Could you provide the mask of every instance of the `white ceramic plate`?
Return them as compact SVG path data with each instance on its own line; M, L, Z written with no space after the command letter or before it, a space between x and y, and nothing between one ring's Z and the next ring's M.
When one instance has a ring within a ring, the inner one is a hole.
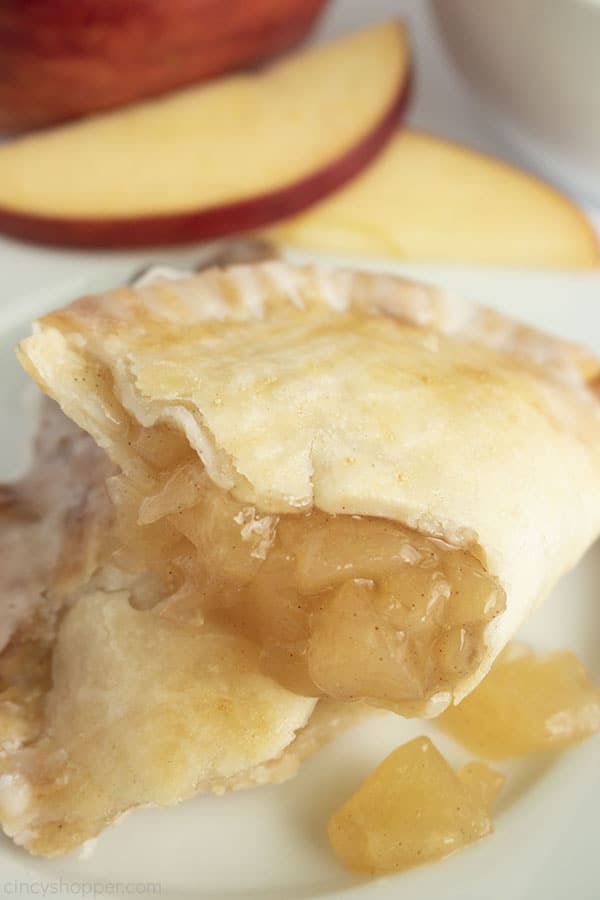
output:
M593 739L562 755L531 758L505 768L510 778L498 807L496 834L447 860L386 879L366 880L344 871L327 847L324 828L329 815L387 753L408 738L426 731L454 763L466 758L460 748L436 732L435 726L407 722L390 715L354 729L305 764L299 776L289 784L221 797L203 796L170 810L139 810L99 839L92 851L51 862L31 858L0 838L0 896L159 896L163 898L298 898L345 897L386 900L399 896L412 900L521 900L539 896L549 900L596 900L600 895L600 856L598 852L600 793L599 740ZM27 464L29 440L35 419L36 393L19 369L11 348L28 329L31 318L79 293L115 283L140 264L140 255L94 258L90 255L62 257L56 254L38 276L45 286L23 295L17 272L2 285L0 308L0 478L14 477ZM600 355L600 275L551 275L379 264L390 269L417 274L562 334L589 343ZM541 648L569 647L575 650L596 679L600 680L600 548L596 547L564 581L524 630L523 636ZM199 253L161 256L162 261L178 263Z

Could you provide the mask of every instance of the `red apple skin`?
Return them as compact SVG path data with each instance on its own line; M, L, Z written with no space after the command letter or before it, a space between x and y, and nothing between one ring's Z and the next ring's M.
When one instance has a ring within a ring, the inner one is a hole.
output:
M248 65L260 63L290 48L306 35L328 0L0 0L0 132L18 132L113 108Z
M384 115L370 133L346 152L323 168L288 186L239 201L197 210L166 215L105 219L39 217L0 208L0 233L26 241L65 248L122 249L174 245L218 238L253 230L271 224L280 219L300 212L341 187L353 178L375 158L394 133L399 119L409 103L413 86L413 74L411 70Z

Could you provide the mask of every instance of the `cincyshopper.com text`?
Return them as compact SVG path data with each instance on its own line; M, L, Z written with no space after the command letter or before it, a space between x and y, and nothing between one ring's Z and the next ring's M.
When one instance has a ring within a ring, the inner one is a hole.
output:
M44 881L22 881L16 880L0 882L0 898L21 898L25 897L42 898L50 897L67 898L127 897L160 896L162 888L162 884L155 882L87 881L66 881L59 879Z

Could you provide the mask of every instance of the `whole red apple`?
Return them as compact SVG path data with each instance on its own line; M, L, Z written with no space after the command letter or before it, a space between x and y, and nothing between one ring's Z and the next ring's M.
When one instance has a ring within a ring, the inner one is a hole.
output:
M23 131L121 105L272 57L302 40L327 0L3 0L0 4L0 131Z

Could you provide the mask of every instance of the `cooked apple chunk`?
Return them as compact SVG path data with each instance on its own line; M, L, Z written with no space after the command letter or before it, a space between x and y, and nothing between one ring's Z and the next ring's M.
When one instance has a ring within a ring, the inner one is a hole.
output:
M400 871L415 865L440 859L494 831L489 811L504 777L484 764L470 764L456 773L428 738L420 737L401 746L386 758L369 776L363 785L331 818L328 825L328 836L334 851L351 868L369 873Z
M489 674L474 692L459 705L448 710L439 720L440 726L472 751L490 758L500 759L532 752L562 748L585 738L600 730L600 690L591 681L582 665L571 651L559 651L540 657L524 645L512 644L500 656Z
M484 762L477 760L473 760L460 768L457 772L459 778L470 793L474 802L488 810L492 808L498 794L506 780L504 775Z

